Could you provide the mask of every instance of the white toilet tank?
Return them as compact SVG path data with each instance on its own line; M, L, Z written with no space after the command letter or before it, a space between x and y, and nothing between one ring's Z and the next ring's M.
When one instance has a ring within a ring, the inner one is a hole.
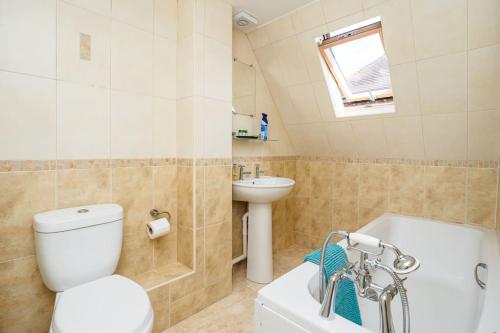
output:
M113 274L119 261L122 243L123 211L121 206L114 204L100 204L55 210L34 215L34 223L36 254L39 267L44 283L50 289L57 292Z

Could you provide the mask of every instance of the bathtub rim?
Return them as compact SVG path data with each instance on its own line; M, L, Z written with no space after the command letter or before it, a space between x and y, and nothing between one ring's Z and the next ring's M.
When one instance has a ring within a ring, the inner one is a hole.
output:
M319 304L310 295L308 285L310 280L318 271L317 265L305 262L260 290L257 295L256 302L295 322L311 332L373 332L365 328L357 325L339 316L332 320L323 319L318 321ZM500 296L500 254L494 230L479 226L462 224L437 220L429 218L415 217L401 214L385 213L356 231L363 233L383 223L389 219L402 218L433 223L445 224L455 228L462 228L479 231L482 235L481 250L481 260L488 263L488 277L486 290L479 291L484 299L478 321L477 333L491 333L500 329L500 321L496 310ZM339 245L345 245L345 241L340 241Z

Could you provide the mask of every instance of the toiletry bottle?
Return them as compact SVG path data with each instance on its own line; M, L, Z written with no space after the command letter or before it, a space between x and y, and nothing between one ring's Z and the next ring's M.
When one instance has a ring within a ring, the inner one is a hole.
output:
M266 113L262 113L261 128L261 138L263 141L267 141L268 137L268 122L267 115Z

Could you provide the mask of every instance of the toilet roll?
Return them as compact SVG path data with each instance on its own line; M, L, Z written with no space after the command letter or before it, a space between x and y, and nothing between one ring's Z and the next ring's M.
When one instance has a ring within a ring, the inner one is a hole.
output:
M165 218L162 218L152 221L147 224L147 232L150 239L155 239L163 236L169 233L170 231L170 225L169 221Z

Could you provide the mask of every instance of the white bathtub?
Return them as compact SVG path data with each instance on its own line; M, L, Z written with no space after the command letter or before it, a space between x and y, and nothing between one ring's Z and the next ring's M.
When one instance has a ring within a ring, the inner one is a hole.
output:
M411 333L431 333L438 332L463 333L482 332L487 333L500 332L500 257L494 232L478 228L392 214L385 214L358 231L379 238L400 248L403 252L420 259L421 267L409 275L405 285L408 291L411 321ZM311 263L304 263L259 291L255 304L254 333L281 332L321 332L348 333L379 332L379 316L378 303L359 298L363 327L359 326L337 315L332 319L325 319L318 315L320 305L311 295L310 290L317 289L317 276L318 266ZM397 295L392 307L396 332L401 332L401 304ZM474 267L482 261L488 265L488 271L479 269L481 280L487 282L486 290L480 289L474 278ZM374 275L374 281L386 285L390 281L382 271ZM387 250L383 260L390 264L395 257ZM358 260L356 252L349 255L351 263Z

